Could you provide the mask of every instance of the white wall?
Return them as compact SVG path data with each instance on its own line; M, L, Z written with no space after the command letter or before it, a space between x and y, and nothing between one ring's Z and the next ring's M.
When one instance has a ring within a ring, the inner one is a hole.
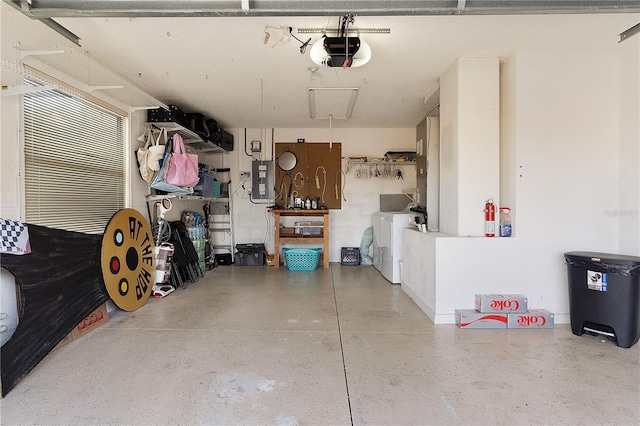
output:
M450 235L437 232L422 233L412 228L403 229L402 246L402 266L401 287L434 323L444 323L440 319L435 317L438 306L436 298L439 282L436 276L437 248L437 236L448 236Z
M515 116L516 135L515 144L517 171L515 175L505 177L516 181L518 236L553 248L559 256L566 250L584 250L614 252L618 249L618 218L606 216L605 212L618 206L619 153L620 73L619 53L615 51L591 51L560 52L517 52L515 61L516 93Z
M2 143L0 145L0 156L1 160L0 175L0 218L16 220L23 220L21 205L22 201L20 197L22 181L19 173L21 158L19 144L19 98L15 96L0 98L1 132Z
M440 231L456 235L473 236L484 235L484 223L482 211L486 200L492 197L498 205L499 189L499 67L498 58L459 58L442 76L440 81L441 113L441 210Z
M591 50L587 51L522 51L505 61L501 87L514 91L503 95L501 121L503 138L501 148L509 155L502 164L504 187L512 195L517 219L513 238L467 238L438 234L424 234L405 229L405 240L426 248L427 253L435 252L435 259L424 259L413 247L405 245L403 253L405 271L410 273L402 280L405 289L416 301L436 323L452 323L454 310L458 308L471 308L475 293L521 293L527 296L531 307L548 309L556 313L556 322L569 322L569 308L567 274L563 253L576 250L616 253L622 244L637 244L637 234L628 238L620 231L621 217L607 212L621 209L624 204L635 208L638 195L638 151L640 143L636 133L638 116L624 118L620 105L636 106L640 98L636 81L622 72L623 63L637 64L640 50L629 56L620 50ZM639 217L624 216L624 221L636 233ZM426 271L413 264L424 261L436 271Z
M640 36L636 36L624 41L621 55L620 78L624 93L629 94L620 97L620 203L616 213L619 218L619 229L620 235L619 252L633 255L640 256Z
M144 146L144 142L138 140L138 137L146 133L146 110L142 110L130 114L129 119L130 146L128 159L129 173L129 183L128 206L141 212L143 216L148 217L147 203L145 197L150 193L148 184L141 178L137 167L136 152L138 148ZM152 217L149 219L151 224L155 216L152 210Z
M427 139L424 148L427 154L426 203L426 207L428 215L428 229L434 231L439 231L440 205L440 121L439 117L426 117L426 125ZM419 202L424 204L424 201Z
M536 277L538 269L552 260L547 256L541 256L534 260L524 255L528 249L523 239L511 238L462 237L441 233L422 233L409 227L403 231L404 256L402 289L416 302L435 324L453 324L455 320L454 309L473 309L474 295L478 293L524 293L529 299L529 306L533 308L547 308L556 313L556 322L569 322L564 307L564 298L548 299L549 289L546 282L532 282ZM423 250L415 250L419 245Z
M404 189L414 189L416 184L415 166L401 166L405 179L356 179L353 170L347 174L344 192L347 201L342 201L342 209L330 211L330 262L340 262L340 247L359 247L365 229L371 225L372 214L379 210L379 194L400 193ZM332 128L331 136L327 125L327 129L274 129L274 142L294 142L299 138L304 138L307 143L332 141L342 143L342 153L343 157L354 156L381 157L389 150L406 150L415 151L415 128L385 129L350 129ZM269 252L273 253L273 218L271 214L265 215L266 206L271 203L253 204L248 198L248 194L240 187L233 197L235 243L263 242ZM244 153L244 129L233 130L235 141L234 151L229 154L229 162L223 166L231 168L232 187L236 190L240 171L250 171L252 158ZM271 128L264 132L259 129L247 129L247 138L249 145L252 140L259 139L263 141L263 160L272 160L271 150L272 138Z
M21 162L20 147L20 123L19 96L2 96L0 100L0 203L0 218L16 220L23 220L21 208L22 201L20 197L21 189L20 166ZM1 9L1 20L2 36L0 40L3 58L12 59L17 57L16 45L20 34L15 22L12 18L13 14L5 12L11 7L3 3ZM16 75L3 71L0 75L2 85L11 87L21 83Z
M515 54L501 63L500 68L500 141L499 146L500 152L499 156L500 166L500 205L511 208L512 236L517 236L517 209L516 186L516 177L520 173L516 162L516 125L515 114L516 110L515 106L516 98L516 77Z

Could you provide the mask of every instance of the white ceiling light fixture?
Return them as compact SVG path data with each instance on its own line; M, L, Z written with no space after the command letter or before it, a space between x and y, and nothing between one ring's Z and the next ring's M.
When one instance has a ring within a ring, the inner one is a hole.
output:
M340 28L338 30L338 36L334 37L329 37L325 35L313 45L310 52L310 56L313 62L320 66L329 67L341 67L345 68L358 67L364 65L370 61L371 57L371 49L369 45L358 37L349 37L349 24L354 22L354 15L350 14L341 18Z
M310 52L310 56L313 62L324 67L333 67L354 68L362 66L369 62L371 58L371 49L368 43L356 37L324 37L313 44Z

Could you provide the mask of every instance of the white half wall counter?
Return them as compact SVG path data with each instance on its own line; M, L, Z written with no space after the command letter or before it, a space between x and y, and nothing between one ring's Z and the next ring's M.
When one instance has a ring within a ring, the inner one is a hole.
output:
M543 308L555 313L555 323L569 324L569 302L567 276L564 254L566 250L541 246L537 247L519 238L508 238L464 237L432 232L423 233L411 228L403 229L402 258L403 262L401 287L435 324L455 324L455 309L474 309L474 294L491 293L520 293L528 297L529 308Z

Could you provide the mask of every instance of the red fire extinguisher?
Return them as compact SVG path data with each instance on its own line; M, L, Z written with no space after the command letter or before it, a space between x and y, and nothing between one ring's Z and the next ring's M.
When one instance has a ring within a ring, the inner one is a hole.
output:
M493 199L487 199L485 206L485 237L495 237L495 216L496 206L493 201Z

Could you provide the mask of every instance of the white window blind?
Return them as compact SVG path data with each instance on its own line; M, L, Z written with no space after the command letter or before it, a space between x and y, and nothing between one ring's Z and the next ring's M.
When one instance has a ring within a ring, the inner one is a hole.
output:
M76 98L55 90L42 91L23 95L25 182L25 214L26 222L55 228L94 234L102 234L109 220L115 212L125 207L126 197L126 118L85 100ZM35 84L30 80L26 84Z

